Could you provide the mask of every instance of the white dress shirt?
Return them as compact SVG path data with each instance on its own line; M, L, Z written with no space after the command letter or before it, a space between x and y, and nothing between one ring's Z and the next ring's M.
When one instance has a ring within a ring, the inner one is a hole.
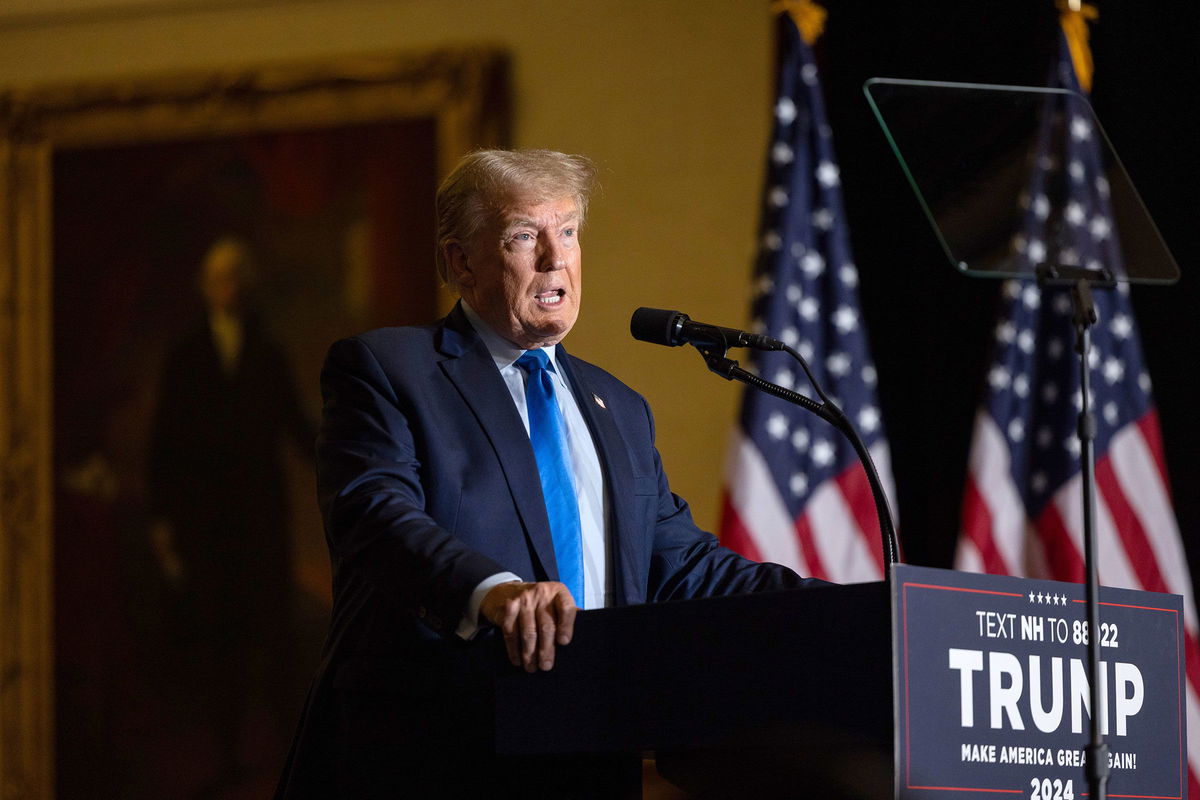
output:
M557 362L557 345L544 349L554 367L555 396L567 427L569 453L580 517L584 568L584 608L591 609L609 606L612 594L612 577L608 569L607 502L603 473L593 439L575 396ZM503 378L528 434L529 424L525 392L526 372L515 363L525 351L496 333L464 300L462 306L469 321L485 344ZM478 629L479 608L488 591L503 582L532 580L532 576L522 577L508 571L491 576L480 583L473 592L456 633L463 638L471 638Z

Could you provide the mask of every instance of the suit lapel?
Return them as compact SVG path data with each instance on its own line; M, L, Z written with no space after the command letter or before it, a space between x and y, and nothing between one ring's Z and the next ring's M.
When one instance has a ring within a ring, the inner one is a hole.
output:
M504 472L508 488L523 524L530 548L540 563L534 565L542 574L522 577L532 580L559 580L551 533L532 447L511 396L488 351L470 325L460 307L456 306L444 322L438 347L446 358L440 362L440 367L471 409L491 444Z
M611 517L611 552L615 562L612 566L617 606L645 602L644 590L638 577L648 572L647 556L636 535L637 527L630 501L634 492L634 475L626 444L607 406L607 400L597 394L560 343L558 362L563 367L574 390L578 405L589 427L607 479L607 488Z

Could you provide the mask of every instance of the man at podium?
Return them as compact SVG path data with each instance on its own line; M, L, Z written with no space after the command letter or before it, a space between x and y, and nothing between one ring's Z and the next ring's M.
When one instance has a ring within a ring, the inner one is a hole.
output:
M809 583L781 565L749 562L695 526L686 502L671 493L654 441L654 422L644 399L607 372L568 353L561 343L576 321L581 301L581 230L594 180L595 167L586 157L532 150L476 152L464 158L439 187L437 269L461 298L447 317L428 326L379 329L333 344L322 375L324 410L318 445L318 490L333 569L334 606L323 658L276 798L358 798L522 792L528 796L611 796L631 783L630 762L499 762L493 754L488 676L504 666L499 641L513 666L531 672L553 668L556 648L570 644L576 610L795 587Z

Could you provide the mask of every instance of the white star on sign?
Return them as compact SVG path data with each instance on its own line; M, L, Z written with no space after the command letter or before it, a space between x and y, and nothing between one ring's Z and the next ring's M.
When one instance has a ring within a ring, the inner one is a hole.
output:
M1008 424L1008 436L1015 442L1019 442L1023 440L1024 436L1024 422L1019 418L1015 418Z
M1085 177L1085 169L1082 163L1078 159L1074 159L1069 163L1068 171L1072 179L1080 183Z
M839 277L843 284L850 288L857 286L858 280L858 275L855 265L851 263L846 263L839 270Z
M872 365L868 365L864 366L861 372L862 379L867 386L874 386L877 380L877 374L875 369Z
M788 203L789 197L787 192L782 186L776 186L771 189L768 195L768 203L773 208L780 208L784 206Z
M809 431L805 428L797 428L793 433L791 439L792 446L799 452L804 452L808 447L810 440Z
M1023 374L1017 376L1013 382L1013 392L1019 397L1023 398L1027 396L1029 392L1029 380L1027 376Z
M769 417L766 423L766 428L768 433L772 438L780 441L787 437L789 428L786 416L781 413L776 412Z
M1089 225L1089 232L1098 240L1103 240L1107 238L1111 230L1111 225L1105 216L1097 216L1092 219Z
M772 149L771 159L777 165L783 165L790 164L794 159L794 153L790 146L783 142L777 142Z
M788 326L781 331L779 339L785 344L790 347L794 347L799 339L798 331L793 326Z
M807 491L808 485L808 477L802 473L794 473L791 477L789 483L789 487L795 496L801 496Z
M811 219L813 226L819 230L827 231L832 228L833 220L833 214L828 208L822 208L813 212Z
M1103 412L1106 421L1110 425L1114 425L1115 426L1119 418L1119 412L1117 404L1111 401L1105 404Z
M817 79L817 68L815 64L807 63L802 67L801 76L804 83L810 86L815 86Z
M762 240L762 246L766 249L773 252L777 251L781 248L782 241L777 231L772 230L765 233Z
M871 406L865 406L858 416L858 422L860 429L867 433L872 433L879 427L880 417L878 410Z
M784 368L779 370L776 374L774 382L779 385L790 390L794 388L794 374L791 370Z
M813 297L806 297L799 303L799 314L806 320L811 321L815 321L819 314L819 304Z

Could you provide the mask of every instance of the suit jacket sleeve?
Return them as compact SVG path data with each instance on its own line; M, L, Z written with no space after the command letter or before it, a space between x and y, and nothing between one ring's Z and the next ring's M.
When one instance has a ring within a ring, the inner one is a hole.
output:
M752 561L720 545L716 537L698 528L693 520L687 503L670 490L658 451L653 448L653 462L658 482L657 515L650 566L648 600L652 602L795 588L825 583L815 579L801 577L785 566ZM643 399L650 440L654 440L654 423L651 411Z
M425 512L425 492L419 475L421 469L406 407L411 399L399 395L369 348L356 338L334 343L322 372L323 416L317 443L318 495L335 572L362 577L376 590L423 619L434 629L452 631L463 613L472 590L485 578L505 568L464 544Z

